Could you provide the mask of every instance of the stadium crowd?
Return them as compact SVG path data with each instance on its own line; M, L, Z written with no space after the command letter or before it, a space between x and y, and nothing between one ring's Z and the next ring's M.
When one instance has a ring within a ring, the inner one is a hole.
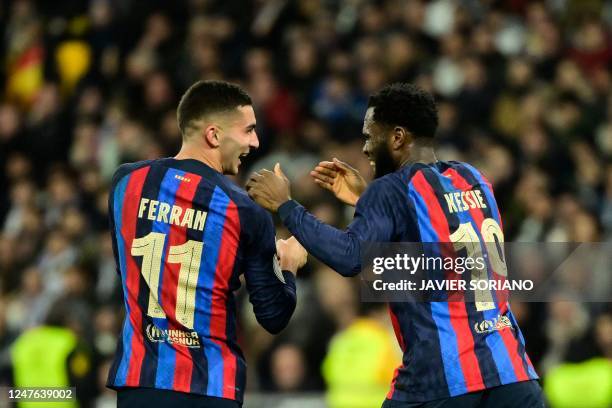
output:
M200 0L178 1L127 0L53 1L14 0L0 4L1 55L0 146L0 365L10 360L9 347L19 334L44 322L49 311L59 304L68 305L65 322L80 338L88 361L78 372L90 386L82 389L84 400L112 406L113 393L103 387L122 321L121 285L116 273L107 221L108 183L119 163L175 155L181 140L175 112L179 96L197 79L225 79L243 84L253 98L261 146L243 164L237 183L242 185L250 172L280 162L292 182L295 198L326 222L342 226L352 219L352 211L314 184L308 174L317 162L337 157L370 176L369 162L361 153L361 126L369 94L390 81L411 81L435 94L439 107L439 158L471 162L492 181L502 212L506 241L537 242L611 242L612 238L612 2L595 0L500 1L488 0L294 0ZM358 279L344 279L312 258L298 280L298 307L289 328L273 338L255 323L245 291L240 294L242 344L249 364L249 389L253 392L325 392L339 380L343 353L332 353L339 333L350 333L359 317L372 324L362 330L389 333L387 318L375 305L365 306L359 302ZM604 357L612 360L612 315L608 304L560 302L515 304L532 361L544 379L560 365ZM385 389L392 373L386 366L379 368ZM381 359L380 348L361 357ZM397 361L399 354L385 349L389 361Z

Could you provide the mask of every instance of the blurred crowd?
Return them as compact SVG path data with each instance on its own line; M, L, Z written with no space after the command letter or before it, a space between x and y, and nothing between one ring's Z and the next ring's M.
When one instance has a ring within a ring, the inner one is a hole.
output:
M122 293L114 263L107 219L107 200L110 177L120 163L175 155L181 142L175 112L178 100L189 85L200 79L226 79L242 84L253 98L261 146L244 163L236 183L243 184L248 172L280 162L292 182L294 197L325 222L344 227L352 218L352 209L344 207L312 182L308 173L317 162L334 157L346 161L371 178L369 164L362 152L361 126L369 94L392 81L411 81L435 94L439 109L439 158L468 161L481 170L493 183L504 221L506 241L539 242L612 242L612 2L600 0L432 0L182 0L71 0L53 1L15 0L0 3L0 170L0 363L19 334L42 323L58 299L71 304L67 323L89 351L90 400L102 407L114 397L103 386L122 320ZM290 326L279 336L271 337L256 325L245 292L240 292L240 337L249 365L249 389L254 392L324 392L337 378L337 359L329 354L341 334L364 328L354 324L366 321L375 332L390 331L386 314L375 307L364 308L359 299L358 280L343 278L312 259L298 280L299 305ZM609 305L560 302L515 304L532 360L543 377L560 365L602 357L612 359L612 317ZM387 385L391 374L381 376ZM279 225L279 237L287 235Z

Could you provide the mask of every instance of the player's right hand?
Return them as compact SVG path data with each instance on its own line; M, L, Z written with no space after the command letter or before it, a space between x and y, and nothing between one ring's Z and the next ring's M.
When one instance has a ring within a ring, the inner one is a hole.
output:
M285 240L283 239L276 240L276 244L277 254L279 258L280 266L282 270L293 272L295 274L297 270L304 266L307 260L307 252L297 240L293 236Z
M321 161L310 173L316 183L320 186L331 191L339 200L351 206L355 206L360 196L367 187L367 182L356 169L346 163L334 158L333 161Z

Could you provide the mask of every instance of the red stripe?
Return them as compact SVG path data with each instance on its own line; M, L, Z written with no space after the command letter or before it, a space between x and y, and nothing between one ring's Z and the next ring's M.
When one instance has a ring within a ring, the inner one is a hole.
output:
M178 278L180 270L180 263L168 263L168 251L170 247L184 244L186 242L187 226L182 227L172 224L169 231L168 242L166 247L164 271L162 281L161 297L163 308L168 320L168 329L185 330L185 327L176 320L176 304L178 284ZM189 392L191 387L191 382L193 367L193 361L189 349L183 346L172 344L172 346L175 350L175 368L173 384L173 389L177 391ZM193 206L193 201L201 176L190 173L185 173L184 178L180 183L175 195L174 205L181 207L183 210L182 214Z
M503 328L497 332L499 332L508 351L516 376L519 381L523 381L529 379L524 367L522 359L518 351L518 344L517 340L511 332L509 328ZM454 186L459 189L465 191L473 188L455 169L449 168L443 173L446 175L450 175ZM470 209L470 213L477 225L479 231L484 219L484 214L482 209L473 208L475 209ZM500 311L500 313L505 313L507 302L503 302L503 307Z
M398 375L399 369L401 366L397 368L396 368L393 375L393 378L389 392L387 394L386 398L388 399L392 399L395 390L395 386Z
M138 301L140 277L141 274L135 260L131 255L127 255L126 260L127 269L126 276L127 299L130 311L129 319L132 326L133 332L131 343L131 349L126 382L126 386L135 386L139 385L141 370L145 352L144 348L142 332L142 314ZM151 167L147 166L134 171L131 175L127 185L124 197L122 218L123 222L121 232L125 245L125 253L130 254L132 243L135 237L136 226L138 221L137 212L144 182L150 168Z
M216 268L212 293L210 329L210 334L213 341L220 346L221 350L224 368L223 373L223 398L235 399L236 365L236 357L226 344L227 307L226 302L229 289L229 282L233 272L234 264L240 236L240 222L237 208L234 202L230 201L227 208L219 252L219 257Z
M397 339L399 343L402 350L403 351L405 351L405 342L402 334L399 325L398 319L396 315L393 311L390 306L388 308L393 328Z
M456 335L460 363L468 392L476 391L485 388L481 372L475 351L473 335L469 325L467 314L466 304L457 297L448 302L450 320ZM447 244L450 240L449 223L432 187L425 178L423 172L419 171L411 180L418 193L422 196L427 206L428 215L432 225L436 231L441 247L443 257L450 257L454 256L451 245ZM446 279L459 279L453 272L448 272ZM457 293L458 297L463 297L462 293Z

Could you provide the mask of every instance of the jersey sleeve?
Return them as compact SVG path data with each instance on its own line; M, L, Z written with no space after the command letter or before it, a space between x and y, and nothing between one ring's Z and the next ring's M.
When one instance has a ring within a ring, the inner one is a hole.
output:
M253 206L253 210L249 215L249 225L251 236L247 243L243 268L249 299L252 304L257 321L268 331L273 334L280 332L288 323L296 307L296 293L295 278L292 272L281 271L276 256L275 228L271 216L262 208Z
M279 208L279 214L284 224L309 253L339 273L344 276L355 276L361 271L361 245L365 242L382 242L391 241L395 234L397 216L395 207L401 204L394 201L394 193L391 183L385 178L373 181L357 202L354 218L346 230L341 230L320 221L298 203L292 200L285 203Z

